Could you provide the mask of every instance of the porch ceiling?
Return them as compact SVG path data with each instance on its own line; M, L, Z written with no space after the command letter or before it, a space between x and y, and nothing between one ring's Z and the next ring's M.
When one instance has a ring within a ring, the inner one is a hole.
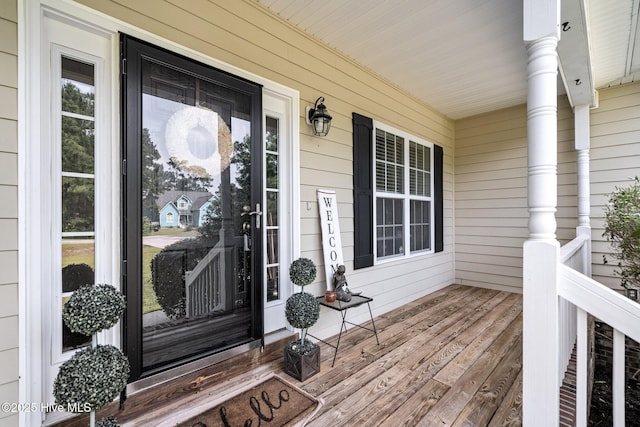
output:
M300 29L392 82L452 119L461 118L524 103L527 95L526 70L527 57L522 35L523 15L522 0L405 0L400 2L384 0L327 0L320 2L293 0L255 0ZM586 11L587 25L580 25L582 31L589 35L590 45L585 48L584 40L565 41L565 50L574 54L562 64L565 71L569 61L579 61L585 68L591 62L592 80L595 88L637 80L640 76L640 31L637 24L639 0L565 0ZM585 52L582 58L576 59L575 52ZM566 93L561 83L558 92Z

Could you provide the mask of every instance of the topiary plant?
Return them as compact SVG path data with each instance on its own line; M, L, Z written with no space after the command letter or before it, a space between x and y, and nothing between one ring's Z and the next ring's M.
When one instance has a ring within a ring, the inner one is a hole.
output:
M57 403L68 408L76 408L81 409L86 407L96 410L111 402L114 397L126 386L129 373L129 361L120 350L110 345L98 345L94 348L85 348L77 352L65 363L61 367L54 383L54 394Z
M106 284L84 285L75 292L65 305L62 314L63 320L72 332L79 333L90 336L97 332L111 327L116 324L118 320L124 311L126 304L124 296L112 286Z
M293 283L301 287L301 291L289 297L286 302L285 311L285 315L287 320L293 327L301 330L301 338L299 344L303 352L310 347L305 341L307 329L318 321L320 309L319 303L314 296L303 291L305 285L312 283L316 276L317 270L313 261L307 258L299 258L292 262L289 271L290 278Z
M299 286L303 287L313 282L316 276L317 270L315 265L313 261L307 258L299 258L294 260L290 266L289 273L291 281L295 284Z
M73 293L63 308L63 320L72 332L80 333L92 336L92 346L76 352L70 359L63 363L54 382L54 394L57 404L65 406L67 410L78 411L90 410L90 426L95 426L95 411L110 402L126 386L130 370L129 361L119 348L109 345L97 345L96 333L115 325L125 309L126 303L123 295L109 284L85 285ZM99 425L111 426L117 425L113 419L102 420Z

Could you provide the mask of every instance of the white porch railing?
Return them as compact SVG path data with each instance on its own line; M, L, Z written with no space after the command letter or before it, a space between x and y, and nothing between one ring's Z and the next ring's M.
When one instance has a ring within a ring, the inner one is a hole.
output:
M577 317L576 306L564 298L559 298L559 344L559 382L561 385L576 342L577 332ZM580 235L570 242L563 246L560 251L560 258L559 262L585 275L590 275L587 266L590 262L590 252L589 237L586 235Z
M196 266L193 270L187 271L185 279L186 297L186 317L192 317L224 309L224 303L225 299L221 263L225 249L219 241Z
M576 373L577 377L576 406L576 427L587 426L587 363L588 357L587 328L587 315L591 314L614 329L613 361L613 417L614 427L625 426L625 335L640 342L640 306L634 302L576 270L587 267L579 259L585 260L580 253L588 238L579 237L563 247L558 268L558 293L561 306L575 306L575 321L562 316L558 319L562 338L563 330L569 335L573 323L577 326L577 360ZM561 342L559 357L564 358L566 350ZM572 308L567 308L565 315L569 316Z

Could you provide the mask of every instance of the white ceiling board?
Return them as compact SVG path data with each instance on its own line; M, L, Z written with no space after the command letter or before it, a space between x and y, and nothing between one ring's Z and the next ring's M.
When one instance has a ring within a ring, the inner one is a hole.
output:
M525 103L527 94L527 56L522 34L522 0L326 0L322 2L307 0L254 0L316 39L337 50L451 118L457 119L519 104ZM625 76L627 57L635 59L640 46L630 45L632 27L632 12L640 0L565 0L574 2L583 1L587 7L590 20L587 29L591 36L591 61L595 86L600 87ZM580 67L588 63L582 56ZM565 93L560 84L558 93ZM633 65L631 72L640 66Z
M634 0L590 0L589 5L589 15L591 38L591 50L594 67L594 77L596 87L602 87L613 81L626 75L625 69L627 58L632 20L632 11Z

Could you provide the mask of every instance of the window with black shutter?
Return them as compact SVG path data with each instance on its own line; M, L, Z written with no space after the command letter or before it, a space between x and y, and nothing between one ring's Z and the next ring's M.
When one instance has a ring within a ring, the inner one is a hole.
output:
M443 191L442 187L443 151L441 147L353 112L354 212L354 269L372 266L374 262L414 256L419 254L439 252L443 250Z

